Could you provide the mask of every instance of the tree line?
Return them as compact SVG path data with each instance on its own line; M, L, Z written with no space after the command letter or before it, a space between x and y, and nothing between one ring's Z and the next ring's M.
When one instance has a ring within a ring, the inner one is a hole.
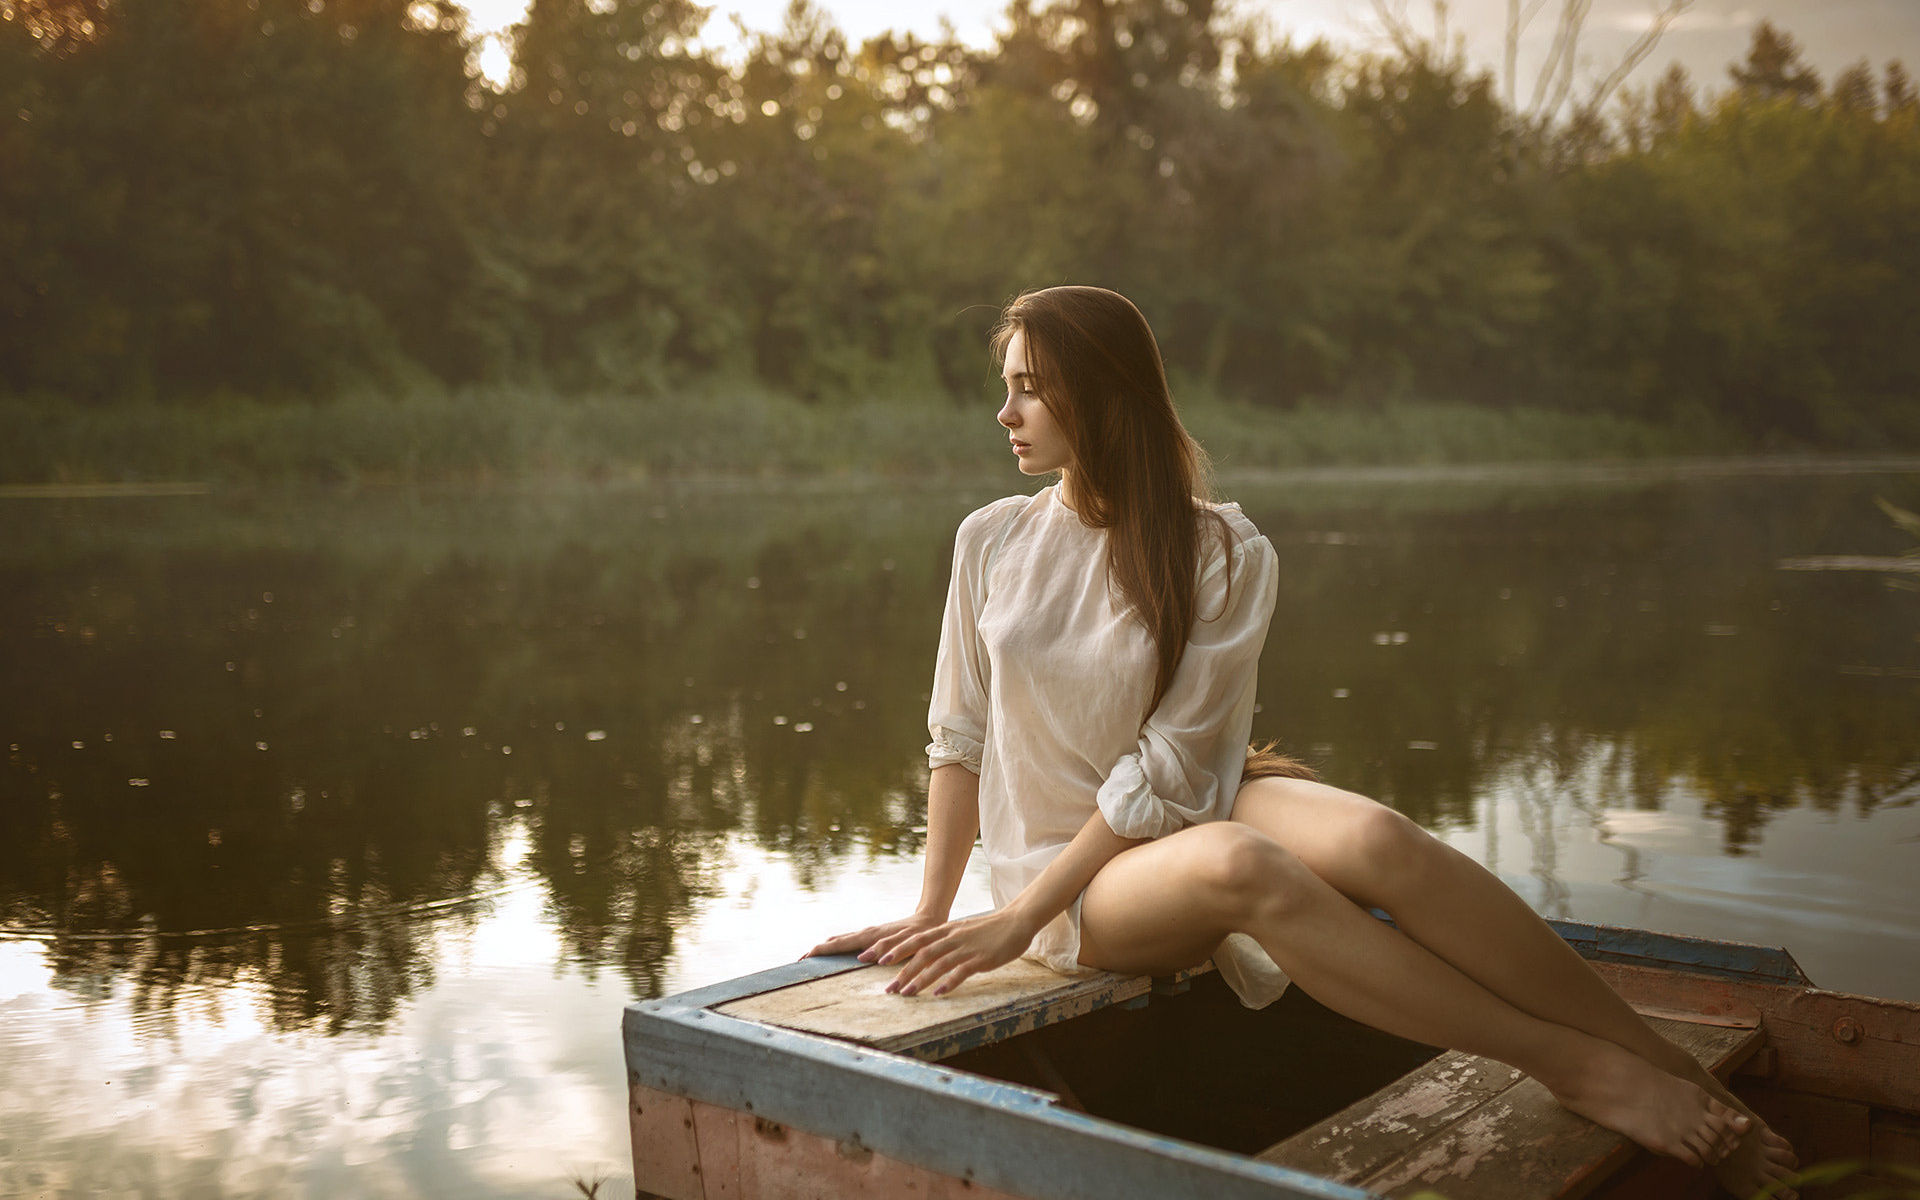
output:
M1410 399L1585 411L1736 429L1755 446L1913 447L1920 437L1920 103L1898 62L1820 79L1788 35L1764 23L1723 83L1698 87L1679 70L1607 107L1548 122L1512 108L1496 82L1436 38L1365 53L1297 43L1215 0L1014 0L994 47L889 34L856 46L804 0L730 62L698 42L705 11L687 0L537 0L512 35L512 78L491 86L448 0L0 0L0 390L96 405L237 395L276 399L501 383L585 393L667 394L691 381L738 378L823 405L845 396L978 397L991 381L983 340L1000 302L1022 287L1092 281L1126 291L1147 311L1182 388L1267 405L1368 405Z

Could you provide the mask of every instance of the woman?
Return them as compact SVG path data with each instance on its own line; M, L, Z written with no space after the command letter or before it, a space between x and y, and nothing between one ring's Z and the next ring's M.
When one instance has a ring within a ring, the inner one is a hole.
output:
M829 939L810 951L901 966L888 991L946 993L971 975L1028 955L1059 968L1166 974L1212 958L1245 1003L1272 1001L1291 976L1329 1007L1395 1035L1505 1061L1542 1081L1564 1105L1657 1151L1714 1170L1741 1197L1792 1170L1792 1151L1682 1050L1661 1038L1512 892L1479 866L1385 806L1321 783L1292 760L1248 749L1257 662L1278 589L1274 550L1235 506L1196 501L1204 460L1175 415L1155 339L1134 305L1104 288L1061 287L1023 294L1008 307L994 338L1008 390L999 417L1025 475L1059 474L1055 486L985 506L960 526L930 712L928 833L922 901L909 917ZM995 911L959 921L948 916L977 833L989 864ZM1368 914L1376 906L1394 915L1397 929Z

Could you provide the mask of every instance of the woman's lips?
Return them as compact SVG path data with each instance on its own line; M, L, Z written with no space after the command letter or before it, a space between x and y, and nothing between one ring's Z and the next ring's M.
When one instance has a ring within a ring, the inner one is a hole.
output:
M1019 454L1023 454L1030 448L1030 444L1021 441L1017 439L1010 439L1011 447L1014 453Z

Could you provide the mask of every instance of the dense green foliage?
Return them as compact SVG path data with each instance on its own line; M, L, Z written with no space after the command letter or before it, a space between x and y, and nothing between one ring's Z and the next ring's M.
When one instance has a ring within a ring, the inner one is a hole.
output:
M1764 26L1723 92L1701 96L1676 74L1607 115L1544 128L1506 110L1491 79L1436 51L1356 57L1288 43L1206 0L1015 0L1008 32L991 51L886 36L858 48L803 5L731 67L693 40L705 13L686 0L537 0L516 35L514 78L498 93L486 85L446 0L0 0L0 390L92 404L415 393L464 384L671 398L690 383L744 383L820 403L983 393L991 374L981 344L997 304L1022 286L1099 281L1133 295L1157 326L1173 370L1197 391L1263 406L1375 407L1415 400L1736 431L1747 445L1869 447L1920 445L1920 107L1899 65L1819 81L1784 35Z
M810 405L762 388L733 383L679 388L660 396L600 395L569 397L538 389L477 386L394 397L363 395L342 400L262 402L229 398L202 404L143 402L91 406L51 397L0 401L0 486L191 480L227 485L489 482L566 479L617 482L709 475L764 476L854 475L902 480L1014 478L1006 438L993 422L997 396L969 407L940 403L908 406L885 399ZM1183 416L1229 484L1267 468L1505 462L1714 454L1740 449L1739 438L1726 431L1683 429L1605 413L1534 407L1507 411L1462 403L1388 403L1374 408L1313 404L1289 408L1188 400Z

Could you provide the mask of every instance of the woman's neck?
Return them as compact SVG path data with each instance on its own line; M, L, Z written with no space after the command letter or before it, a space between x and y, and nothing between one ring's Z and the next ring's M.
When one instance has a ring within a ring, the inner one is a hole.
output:
M1073 490L1071 476L1063 470L1056 485L1058 498L1061 504L1070 511L1079 512L1079 506Z

